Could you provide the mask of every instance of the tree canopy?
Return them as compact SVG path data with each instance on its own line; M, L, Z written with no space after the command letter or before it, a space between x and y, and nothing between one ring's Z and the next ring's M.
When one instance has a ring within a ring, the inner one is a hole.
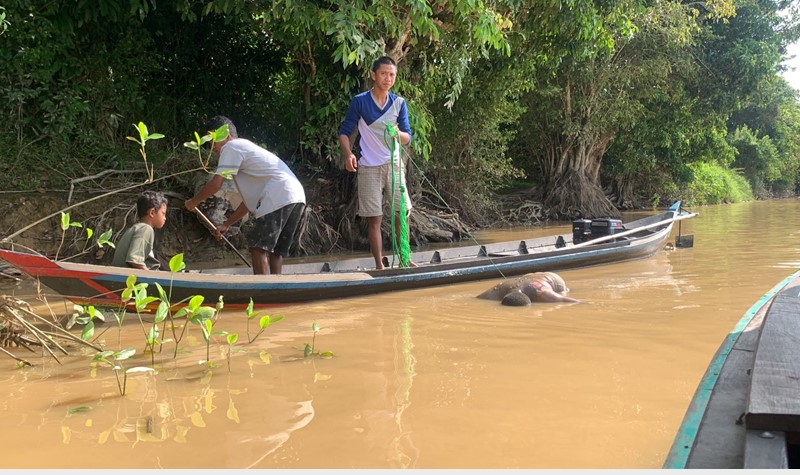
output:
M409 150L417 198L431 208L449 208L476 224L489 223L498 192L525 189L555 218L616 214L620 208L680 199L687 184L697 179L694 163L712 163L745 177L758 197L795 194L800 166L800 112L797 94L779 76L788 45L800 38L799 7L789 0L469 0L276 0L267 4L240 0L158 2L154 0L11 0L0 9L0 112L11 126L0 132L0 142L15 159L1 165L9 178L6 187L45 188L98 170L131 168L136 155L124 141L132 123L144 122L170 139L157 144L156 165L181 167L186 153L179 146L213 114L230 115L241 132L272 149L305 176L337 181L343 203L354 198L342 169L336 137L350 97L367 88L371 61L386 54L399 62L397 92L408 100L414 139ZM331 223L342 218L332 215L323 218Z

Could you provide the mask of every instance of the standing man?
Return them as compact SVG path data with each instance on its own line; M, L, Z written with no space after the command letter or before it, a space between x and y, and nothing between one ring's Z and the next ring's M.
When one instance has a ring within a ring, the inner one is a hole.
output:
M289 167L277 156L248 140L238 138L236 129L231 120L223 116L215 116L206 123L206 130L215 131L224 125L228 125L229 135L225 140L213 143L213 153L219 157L218 167L212 179L192 198L185 201L185 207L190 211L194 211L198 204L215 194L222 186L225 179L223 173L231 174L243 201L216 231L218 238L249 212L255 217L252 229L248 236L248 244L252 257L254 274L281 274L282 258L288 254L297 234L305 206L305 195L303 187Z
M392 140L395 132L403 146L411 141L411 132L406 103L404 99L389 91L396 81L397 67L393 59L383 56L374 61L370 75L374 86L369 90L355 96L351 101L346 115L339 132L339 144L343 153L346 170L357 173L358 197L358 214L367 219L369 245L375 261L376 269L383 269L381 225L383 213L384 191L392 186L392 150L387 142ZM400 191L402 187L406 208L409 215L412 205L406 189L404 172L400 176L401 185L391 191L392 197L385 200L394 199L396 214L400 209ZM349 138L357 126L360 137L361 157L358 161L352 149ZM395 219L395 236L400 239L400 219ZM398 149L395 154L395 167L399 167L402 162ZM387 132L387 127L394 129Z

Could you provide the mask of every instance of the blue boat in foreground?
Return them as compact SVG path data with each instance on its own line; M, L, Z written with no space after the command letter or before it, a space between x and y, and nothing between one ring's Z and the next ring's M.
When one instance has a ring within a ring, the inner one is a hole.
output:
M759 299L743 316L719 347L699 385L689 406L662 468L685 469L773 469L798 468L800 464L800 359L797 352L800 339L800 270L780 282Z

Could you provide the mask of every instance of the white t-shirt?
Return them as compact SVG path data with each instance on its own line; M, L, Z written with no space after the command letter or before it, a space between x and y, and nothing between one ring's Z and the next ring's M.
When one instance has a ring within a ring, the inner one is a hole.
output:
M218 167L215 173L220 175L227 170L232 172L234 181L248 210L257 218L277 210L292 203L305 203L305 195L303 187L289 167L276 155L245 139L237 138L226 143L221 149Z

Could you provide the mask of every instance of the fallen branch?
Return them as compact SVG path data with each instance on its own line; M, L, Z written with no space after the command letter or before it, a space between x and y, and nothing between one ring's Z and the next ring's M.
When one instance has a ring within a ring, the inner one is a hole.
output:
M76 183L92 180L108 175L113 174L137 174L143 172L140 170L105 170L101 172L94 175L87 176L80 178L70 180L70 187L69 194L67 200L67 204L71 203L72 196L74 188Z

